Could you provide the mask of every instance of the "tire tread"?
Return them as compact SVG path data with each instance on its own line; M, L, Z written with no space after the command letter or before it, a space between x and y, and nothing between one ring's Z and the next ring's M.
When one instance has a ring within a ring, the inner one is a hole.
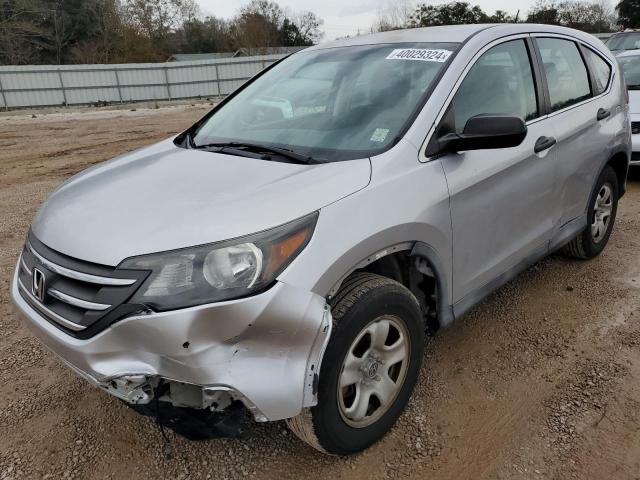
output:
M570 257L578 259L587 259L589 258L586 252L584 244L584 239L582 233L575 237L561 250L564 254Z

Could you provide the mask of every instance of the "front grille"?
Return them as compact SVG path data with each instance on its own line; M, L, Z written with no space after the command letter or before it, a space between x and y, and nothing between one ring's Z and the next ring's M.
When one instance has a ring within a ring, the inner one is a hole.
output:
M144 309L143 305L134 305L126 303L148 275L148 271L124 270L95 264L75 259L59 253L45 246L30 233L20 258L18 278L19 290L23 298L49 322L73 336L80 338L89 338L123 317Z
M632 134L636 134L640 133L640 122L631 122L631 126Z

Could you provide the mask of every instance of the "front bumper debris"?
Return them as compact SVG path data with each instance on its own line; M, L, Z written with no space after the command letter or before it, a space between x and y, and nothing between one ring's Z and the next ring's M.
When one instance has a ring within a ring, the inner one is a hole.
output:
M235 402L223 412L213 412L209 410L200 410L184 407L178 407L162 402L158 404L154 402L147 405L128 405L140 414L154 418L162 426L170 428L178 434L190 440L205 440L217 438L245 438L249 430L248 419L245 407L239 402Z
M216 438L238 438L245 437L249 429L249 418L246 408L241 401L231 399L223 404L204 409L199 409L168 402L166 396L171 394L171 384L160 381L153 393L154 401L147 404L127 404L133 409L140 414L154 418L161 428L168 427L189 440L206 440Z
M130 404L149 405L154 397L154 390L161 381L171 384L170 396L160 400L173 406L216 410L215 404L238 401L259 421L279 420L296 416L302 409L317 404L317 373L331 330L331 314L324 298L313 293L279 282L262 294L242 299L167 312L138 315L121 320L100 333L85 340L72 337L47 321L23 299L18 290L17 275L14 275L11 291L13 301L28 327L45 345L77 373L91 383Z

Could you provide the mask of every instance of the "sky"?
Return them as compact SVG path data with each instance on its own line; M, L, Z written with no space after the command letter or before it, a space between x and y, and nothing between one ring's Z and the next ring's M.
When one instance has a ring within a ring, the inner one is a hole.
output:
M292 11L312 11L325 21L322 29L325 33L323 41L330 41L343 36L369 32L371 26L376 18L378 12L384 9L390 4L392 0L277 0L278 4ZM472 4L477 4L485 11L490 14L499 9L515 14L520 9L521 19L533 4L535 0L467 0ZM226 18L232 17L241 6L247 4L251 0L197 0L204 13ZM444 3L446 0L425 0L425 3Z

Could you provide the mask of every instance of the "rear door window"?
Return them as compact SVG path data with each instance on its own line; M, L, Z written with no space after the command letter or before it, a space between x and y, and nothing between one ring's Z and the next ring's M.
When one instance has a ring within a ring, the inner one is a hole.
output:
M556 38L538 38L537 41L544 67L550 97L551 111L557 111L580 102L591 97L591 93L587 69L576 44L572 41Z

